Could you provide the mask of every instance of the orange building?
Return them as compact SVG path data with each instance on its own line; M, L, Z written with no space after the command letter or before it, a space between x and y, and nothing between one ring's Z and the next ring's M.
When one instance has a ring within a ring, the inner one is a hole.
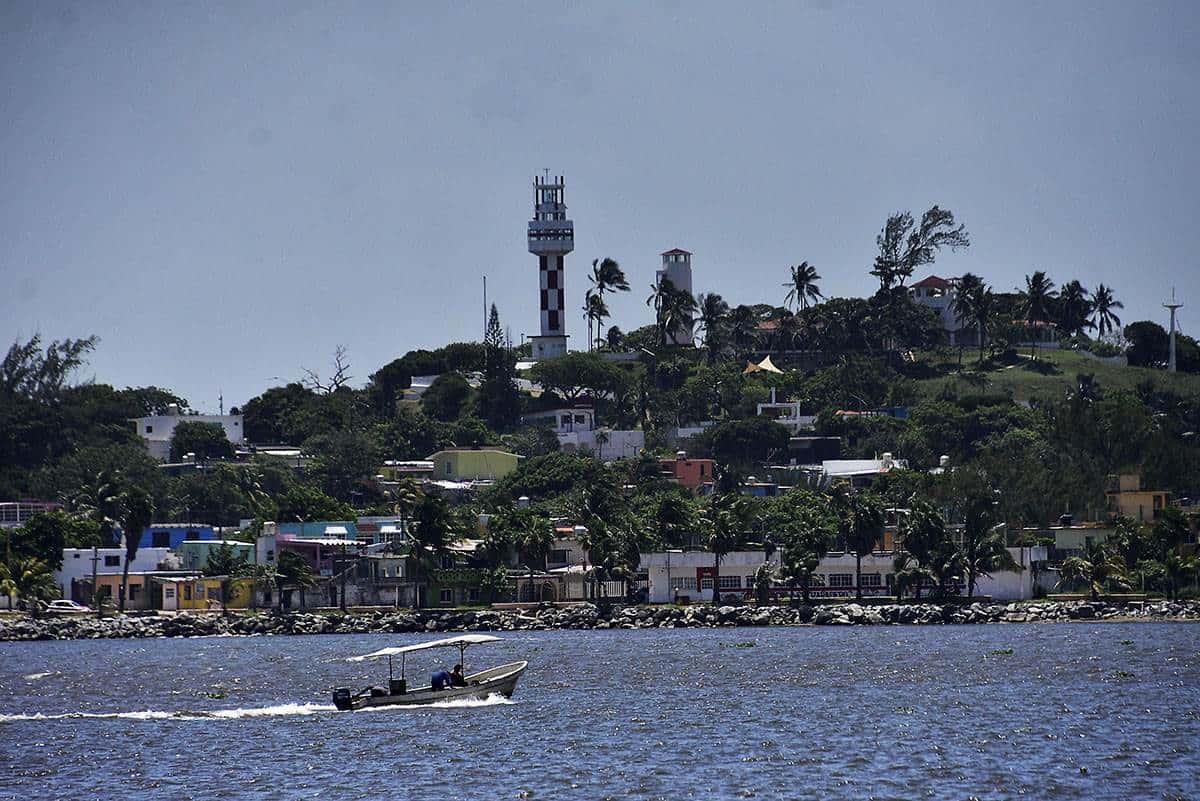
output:
M713 482L714 460L705 458L688 458L685 452L679 451L674 459L659 459L659 465L663 474L683 486L695 491Z

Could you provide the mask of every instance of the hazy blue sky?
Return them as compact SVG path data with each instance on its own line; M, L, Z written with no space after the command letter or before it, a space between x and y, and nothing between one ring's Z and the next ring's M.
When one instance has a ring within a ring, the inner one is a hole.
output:
M621 261L636 291L610 304L625 330L651 321L644 303L660 251L677 245L694 251L695 289L719 292L732 302L782 301L788 265L807 259L818 267L826 295L869 295L875 236L889 212L941 204L966 223L974 241L969 252L945 255L933 270L947 276L976 271L999 289L1014 289L1035 268L1059 282L1108 283L1126 305L1123 320L1164 317L1159 304L1174 284L1185 301L1183 327L1200 312L1200 3L595 3L60 3L10 1L0 5L0 312L6 338L100 335L90 373L117 386L157 383L214 412L219 390L235 405L307 367L324 368L338 343L346 344L357 380L408 349L480 336L482 274L514 338L537 326L537 264L524 247L533 176L544 168L565 175L577 250L567 261L567 306L582 307L585 266L605 254ZM575 345L583 345L581 313L567 323Z

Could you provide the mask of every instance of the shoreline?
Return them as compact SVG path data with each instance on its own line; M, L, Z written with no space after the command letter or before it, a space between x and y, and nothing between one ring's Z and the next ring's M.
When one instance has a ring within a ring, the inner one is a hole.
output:
M160 638L212 636L273 636L331 634L472 632L479 631L590 630L669 628L722 628L731 627L897 625L964 625L1063 622L1200 622L1200 600L1141 602L1074 601L954 604L917 603L874 605L851 603L815 606L615 606L602 610L591 604L474 611L385 609L342 613L337 610L246 613L240 609L225 615L219 612L183 612L169 616L114 616L98 619L89 616L0 618L0 641Z

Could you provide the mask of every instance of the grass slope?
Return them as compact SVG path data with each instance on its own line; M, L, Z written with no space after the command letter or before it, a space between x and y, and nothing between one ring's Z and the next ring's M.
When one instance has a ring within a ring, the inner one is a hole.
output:
M1030 359L1028 349L1022 349L1021 363L1011 366L989 366L983 371L976 371L972 352L967 350L960 373L956 353L951 361L926 353L927 364L942 375L917 381L920 400L936 398L949 386L960 396L978 394L1007 394L1017 401L1027 401L1035 399L1060 398L1077 384L1077 375L1092 373L1102 390L1132 389L1148 379L1179 394L1200 395L1200 375L1179 373L1169 374L1162 370L1102 363L1077 352L1038 349L1036 361Z

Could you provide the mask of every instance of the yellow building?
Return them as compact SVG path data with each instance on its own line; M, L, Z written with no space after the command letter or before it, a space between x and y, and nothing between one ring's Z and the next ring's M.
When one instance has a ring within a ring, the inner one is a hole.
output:
M165 577L156 580L162 583L162 610L186 610L215 611L221 609L221 577L194 577ZM249 579L235 579L230 588L230 595L227 608L246 608L250 606Z
M453 448L439 451L431 455L428 460L433 462L432 480L466 481L479 480L497 480L515 471L518 467L519 457L513 453L496 449L478 448Z
M1106 485L1106 496L1110 515L1127 517L1140 522L1151 522L1158 519L1169 502L1169 493L1165 491L1146 490L1141 487L1141 478L1139 474L1124 474L1117 476L1109 476Z

